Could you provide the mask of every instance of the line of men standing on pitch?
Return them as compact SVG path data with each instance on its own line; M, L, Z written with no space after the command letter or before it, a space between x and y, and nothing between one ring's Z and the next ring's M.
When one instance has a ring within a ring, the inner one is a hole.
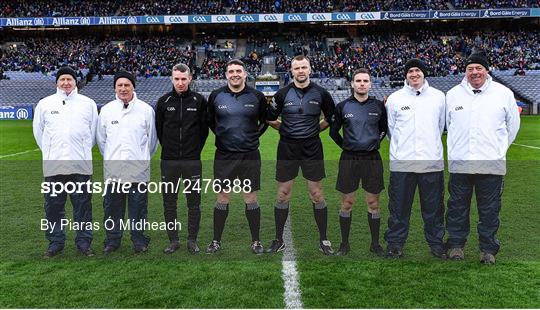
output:
M322 183L325 176L323 149L319 133L329 127L332 139L342 148L336 189L343 194L339 218L342 239L337 255L346 255L350 252L349 237L355 194L361 182L368 208L367 217L372 239L369 250L377 255L398 258L403 256L414 194L418 186L426 240L433 255L440 258L464 259L463 251L469 231L469 212L473 188L476 192L479 215L478 229L482 264L493 264L499 248L496 233L498 229L506 151L516 136L519 128L519 114L512 92L488 76L489 64L484 54L473 54L467 60L466 77L445 96L426 81L427 69L422 61L413 58L405 66L405 86L391 95L385 104L369 95L371 77L368 69L358 69L353 76L351 97L336 105L328 91L308 79L311 71L309 58L296 56L290 65L293 82L278 91L269 106L262 93L246 85L247 72L241 60L231 60L226 66L227 85L212 92L207 101L189 88L192 78L190 68L182 63L173 67L171 80L174 88L159 99L155 110L135 96L135 77L126 72L118 72L114 77L116 99L103 107L99 116L92 100L77 93L74 70L62 67L57 74L57 93L40 101L35 112L34 135L43 153L45 182L89 181L92 173L91 150L95 138L103 155L105 179L120 179L132 186L129 194L107 191L104 200L104 220L110 219L117 223L124 218L126 201L129 221L146 220L148 196L137 184L150 182L150 159L157 147L158 139L162 146L161 169L162 181L176 183L179 179L200 180L202 171L200 156L210 128L216 135L216 149L214 161L214 178L221 180L249 180L250 190L242 193L252 240L251 249L256 255L265 252L259 239L260 207L257 196L260 185L261 164L258 141L269 125L280 132L275 175L278 187L274 213L276 235L266 252L280 252L286 247L283 234L288 215L293 185L300 169L305 179L319 233L319 248L326 256L335 253L327 236L328 213ZM384 236L388 246L385 252L379 242L380 216L379 196L384 187L382 160L378 150L385 135L390 139L389 226ZM221 238L229 211L230 191L218 191L213 213L213 239L206 249L207 254L221 250ZM190 191L186 195L188 214L187 248L192 254L200 251L197 241L200 219L200 192ZM448 240L444 244L444 166L442 136L445 125L448 129L449 183L450 196L446 218ZM70 194L76 222L91 222L91 193ZM54 222L64 217L65 193L54 197L45 193L45 213L47 220ZM49 243L45 256L54 256L64 250L65 232L57 226L55 230L45 232ZM170 224L177 220L178 192L163 192L164 220ZM122 236L120 225L106 231L104 253L109 254L119 248ZM94 255L91 247L92 233L90 229L77 230L76 246L83 255ZM149 240L142 230L130 229L135 252L147 252ZM172 253L180 248L178 231L170 228L167 232L170 243L163 252Z

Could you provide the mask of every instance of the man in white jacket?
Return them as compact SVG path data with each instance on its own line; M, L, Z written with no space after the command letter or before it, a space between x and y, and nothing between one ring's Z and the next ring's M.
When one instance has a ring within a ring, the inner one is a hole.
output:
M116 95L116 100L110 102L101 109L97 130L97 141L104 159L104 175L106 187L106 192L104 200L104 225L106 232L106 238L104 244L104 254L110 254L120 247L123 231L126 200L128 207L128 222L135 253L147 252L150 239L144 233L144 227L147 222L147 211L148 197L146 189L146 185L150 178L150 160L157 147L157 138L155 126L154 110L150 105L138 99L135 90L135 79L133 75L124 71L118 71L114 77L114 83Z
M405 65L405 86L389 96L386 107L388 119L388 136L390 140L390 160L389 211L388 228L385 234L385 239L388 243L387 256L393 258L399 258L403 256L403 248L408 235L409 223L414 196L417 187L419 188L421 212L424 223L424 235L433 255L442 259L446 259L446 253L443 242L444 232L444 205L443 201L444 183L443 168L444 170L442 135L445 123L445 97L442 92L430 86L424 78L427 72L426 66L420 59L411 59Z
M78 93L76 85L76 72L68 67L63 67L58 70L56 77L57 93L40 100L35 109L33 123L33 133L36 141L42 152L44 177L49 189L70 184L67 188L73 188L72 185L77 185L78 190L69 192L70 199L73 206L73 219L77 228L75 242L78 250L85 256L92 256L93 252L91 248L92 237L92 215L91 194L86 186L78 186L90 181L92 173L92 148L95 143L95 135L98 118L96 103L91 99ZM51 257L60 253L64 248L66 238L61 220L65 218L65 208L68 192L55 193L50 191L44 192L45 200L44 206L47 223L46 237L50 243L44 256Z
M489 65L487 58L483 53L470 55L466 62L466 76L461 83L450 90L447 95L446 119L448 132L447 144L450 176L448 208L446 216L448 235L449 258L459 260L464 258L464 248L470 228L469 223L469 214L472 194L474 189L476 196L479 219L477 227L481 252L480 261L485 264L494 264L496 255L500 246L496 234L500 224L499 215L503 185L503 177L506 172L506 152L516 136L520 125L519 111L512 90L494 81L488 73Z

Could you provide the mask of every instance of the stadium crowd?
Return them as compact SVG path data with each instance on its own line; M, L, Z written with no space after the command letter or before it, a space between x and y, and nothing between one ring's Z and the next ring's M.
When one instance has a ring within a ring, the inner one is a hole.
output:
M467 9L506 8L540 7L540 0L490 0L486 1L472 0L412 0L394 1L358 0L252 0L214 0L192 1L142 0L133 1L129 0L98 0L94 1L82 0L65 0L53 2L42 0L4 0L0 5L0 17L18 17L31 16L35 17L54 16L106 16L188 14L221 14L274 13L315 12L357 11L424 10Z
M363 67L370 68L375 77L400 77L402 72L404 63L409 58L420 58L426 61L431 69L431 75L442 76L463 72L465 65L465 57L475 49L483 49L488 51L488 56L492 61L492 69L499 70L540 70L540 51L534 46L540 39L540 33L524 31L516 32L495 32L478 35L467 35L456 33L437 34L429 31L421 31L411 36L391 34L364 35L356 38L333 43L328 49L318 48L325 39L315 36L299 37L289 41L297 46L289 55L281 49L275 49L270 42L268 49L263 51L276 51L276 72L288 72L291 56L302 54L310 56L312 63L312 71L315 77L346 77L350 79L355 68ZM263 37L258 41L265 41Z
M398 34L373 34L352 38L343 38L327 44L328 40L324 34L286 34L280 37L273 36L269 33L249 37L246 44L253 49L246 50L246 55L242 58L252 76L260 73L264 56L275 56L276 72L288 72L292 56L303 54L311 57L314 77L350 77L355 68L362 67L370 68L375 77L386 77L400 76L405 60L416 57L425 60L431 69L431 75L443 76L464 71L464 58L476 48L486 49L493 70L540 70L540 51L534 42L540 42L540 31L500 32L485 33L481 35L454 33L436 33L429 31L421 31L412 35ZM215 39L204 38L194 41L190 41L171 36L160 37L98 40L93 38L61 39L34 38L30 39L12 39L17 43L4 50L0 50L0 64L4 71L52 72L65 63L81 69L86 68L98 76L112 74L122 68L146 77L170 75L170 69L174 63L183 62L193 67L196 78L215 79L224 78L223 67L226 62L234 57L235 52L214 52ZM207 47L206 58L196 67L196 52L203 44Z

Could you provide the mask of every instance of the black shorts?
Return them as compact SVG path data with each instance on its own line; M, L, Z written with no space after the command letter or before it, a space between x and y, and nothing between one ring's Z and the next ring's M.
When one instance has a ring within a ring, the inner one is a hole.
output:
M378 194L384 189L383 164L379 152L375 151L368 153L354 153L356 152L343 151L340 158L338 176L336 185L336 189L340 192L344 194L352 193L358 189L360 181L362 182L362 187L367 193Z
M299 168L301 168L303 176L307 180L316 182L321 180L326 177L325 173L323 151L322 143L318 136L313 138L303 139L289 139L282 137L279 142L277 154L276 179L279 182L286 182L297 178Z
M228 152L219 150L216 149L214 161L214 179L219 180L218 182L223 182L226 180L230 180L231 184L235 179L239 179L243 186L248 179L250 183L251 193L260 189L261 159L259 150L243 153Z

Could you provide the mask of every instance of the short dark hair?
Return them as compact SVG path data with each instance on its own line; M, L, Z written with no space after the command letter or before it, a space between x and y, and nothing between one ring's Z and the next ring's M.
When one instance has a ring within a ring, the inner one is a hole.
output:
M298 61L307 60L309 64L310 62L309 58L303 55L299 55L295 56L291 61L291 65L293 61Z
M369 70L365 68L360 68L358 69L353 72L352 79L354 81L356 75L359 74L363 73L364 74L368 74L368 75L371 81L371 74Z
M229 66L233 65L237 65L242 66L246 71L246 67L244 62L239 59L233 59L229 61L228 61L226 65L226 70L227 70Z
M183 73L187 72L190 76L191 75L191 71L189 67L189 66L185 65L187 64L180 63L173 66L172 71L178 71L182 73Z

